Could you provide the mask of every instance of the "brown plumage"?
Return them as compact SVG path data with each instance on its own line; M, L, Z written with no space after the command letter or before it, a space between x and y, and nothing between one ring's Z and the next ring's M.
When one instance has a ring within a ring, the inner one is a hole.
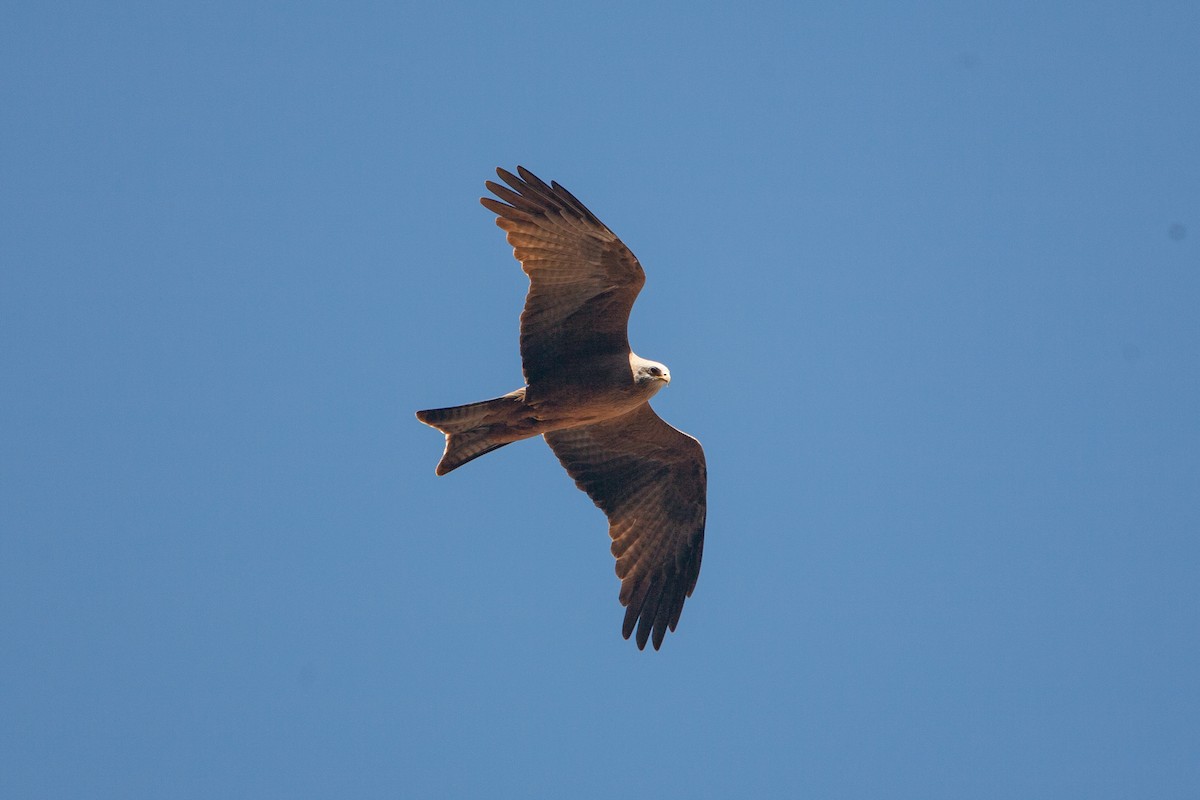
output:
M497 169L506 186L488 180L486 187L500 199L482 198L480 203L494 212L531 284L521 318L520 346L526 386L492 401L417 412L418 419L446 433L446 449L436 471L439 476L513 441L542 434L568 473L608 517L617 574L622 582L619 600L626 609L622 634L628 639L635 631L639 649L650 640L658 650L667 630L675 631L685 599L692 594L700 569L706 513L706 466L700 442L668 425L652 410L647 400L671 380L667 367L632 354L627 337L628 317L646 277L635 255L589 210L557 182L548 185L520 166L517 175Z

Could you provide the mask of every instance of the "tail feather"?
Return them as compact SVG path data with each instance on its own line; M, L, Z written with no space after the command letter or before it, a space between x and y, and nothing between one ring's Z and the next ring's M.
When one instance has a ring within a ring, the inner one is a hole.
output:
M525 390L521 389L501 397L486 401L454 407L416 411L418 420L439 430L446 434L446 448L436 468L436 475L443 475L472 460L530 434L520 434L510 428L509 421L513 411L524 404Z
M416 412L417 419L446 433L457 433L469 430L484 421L490 413L494 413L501 401L509 400L507 395L503 397L481 402L446 408L424 410Z
M485 428L460 434L446 434L446 447L442 457L435 469L436 475L441 476L468 462L510 443L506 441L496 441L492 439L493 433L490 429Z

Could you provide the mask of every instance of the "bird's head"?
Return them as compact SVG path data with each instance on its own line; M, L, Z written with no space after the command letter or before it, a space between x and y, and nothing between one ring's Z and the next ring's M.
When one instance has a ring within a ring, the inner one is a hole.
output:
M641 358L631 353L630 360L634 381L639 387L652 388L651 394L656 392L670 382L670 373L666 366L660 363Z

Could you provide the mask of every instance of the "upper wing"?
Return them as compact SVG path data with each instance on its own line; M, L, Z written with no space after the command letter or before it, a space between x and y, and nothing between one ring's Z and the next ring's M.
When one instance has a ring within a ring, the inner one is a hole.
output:
M631 307L644 282L644 273L635 256L594 214L557 182L549 186L523 167L518 167L519 177L498 168L497 173L512 189L488 180L485 186L504 202L482 197L481 204L499 215L496 224L507 232L507 239L531 282L521 320L520 346L526 383L533 385L550 372L583 363L592 356L616 355L623 357L629 353L627 325Z
M668 628L674 632L685 600L692 594L700 570L706 514L706 464L700 443L661 420L647 403L620 417L592 425L546 433L544 437L570 475L608 516L617 576L621 579L620 602L627 608L622 631L627 639L637 624L637 645L642 649L653 631L653 647L658 649Z

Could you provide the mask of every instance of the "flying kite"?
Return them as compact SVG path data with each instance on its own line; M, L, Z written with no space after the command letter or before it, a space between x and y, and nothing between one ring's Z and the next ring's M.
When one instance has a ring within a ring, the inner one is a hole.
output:
M499 398L461 406L419 411L416 418L446 434L446 447L435 473L441 476L476 458L514 441L542 435L571 477L607 516L625 615L621 634L628 639L636 628L636 643L643 650L649 639L658 650L667 630L675 631L686 598L692 595L700 570L706 514L706 465L701 443L662 421L647 401L671 381L665 365L641 358L631 351L627 333L629 313L646 277L636 257L606 225L556 181L548 185L522 166L516 175L496 169L506 186L487 180L486 187L499 199L481 198L480 203L498 215L497 219L531 283L520 320L520 349L526 386Z

